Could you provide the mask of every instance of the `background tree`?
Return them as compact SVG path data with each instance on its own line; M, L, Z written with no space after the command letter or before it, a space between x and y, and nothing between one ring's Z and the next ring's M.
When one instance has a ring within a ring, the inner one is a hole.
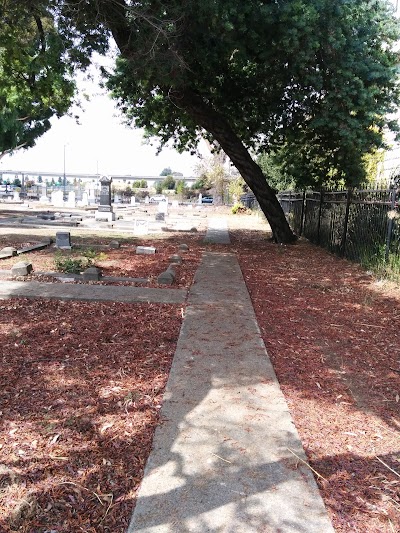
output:
M160 175L161 176L165 176L172 175L172 169L169 167L164 168L161 172Z
M75 90L75 84L72 77L74 62L69 63L70 55L65 48L65 40L59 34L53 17L39 2L14 2L10 0L0 0L0 107L1 111L0 130L0 158L18 148L27 148L33 146L37 138L50 128L50 119L53 115L60 116L68 111L72 103Z
M239 0L172 1L146 0L140 3L121 0L60 0L34 0L15 3L2 1L28 14L34 5L49 17L63 43L59 57L62 62L70 56L78 67L88 60L92 51L104 49L107 39L112 35L119 50L117 68L109 78L108 84L128 121L147 130L148 135L158 137L162 145L170 142L179 150L195 150L201 137L218 142L254 193L271 226L276 242L291 242L295 237L289 227L272 188L268 184L261 169L251 156L249 150L270 152L280 146L288 147L287 157L299 155L303 169L297 175L304 180L307 172L313 172L313 179L322 179L324 171L335 169L330 177L353 184L363 178L362 156L372 148L381 146L384 126L396 127L386 119L399 101L396 68L397 57L391 50L399 35L397 24L385 0L288 0L284 2Z
M165 189L171 190L175 189L176 181L172 175L167 175L169 176L166 176L162 183L162 188Z

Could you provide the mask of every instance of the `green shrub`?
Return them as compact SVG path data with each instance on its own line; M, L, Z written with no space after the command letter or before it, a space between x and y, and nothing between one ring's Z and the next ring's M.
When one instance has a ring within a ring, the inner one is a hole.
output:
M232 214L238 214L247 213L248 211L248 209L240 203L236 203L232 206L231 210Z
M87 263L86 259L82 258L76 258L69 256L64 256L61 254L57 254L54 260L55 262L55 267L57 271L65 273L73 273L78 274L85 268Z

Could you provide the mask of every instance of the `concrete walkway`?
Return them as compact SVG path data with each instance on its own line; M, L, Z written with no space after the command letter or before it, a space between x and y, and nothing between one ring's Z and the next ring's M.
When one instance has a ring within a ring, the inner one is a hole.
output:
M303 449L261 338L251 302L236 257L230 254L206 253L203 258L190 291L187 311L181 331L168 383L161 415L162 423L158 428L128 533L204 533L208 532L239 533L297 532L312 533L332 533L333 529L311 472L307 467L297 460L290 450L305 460Z

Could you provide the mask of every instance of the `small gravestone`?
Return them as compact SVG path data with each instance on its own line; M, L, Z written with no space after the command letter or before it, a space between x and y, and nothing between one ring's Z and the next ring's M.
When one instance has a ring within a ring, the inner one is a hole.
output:
M159 213L156 213L155 218L156 221L164 221L165 219L165 213L161 212L157 212Z
M56 247L62 249L72 249L71 245L70 234L69 232L57 232L56 235Z
M131 196L130 201L131 205L136 205L136 200L135 196Z
M174 283L176 277L176 273L172 265L170 265L167 269L167 270L163 272L158 276L157 280L159 284L164 284L169 285Z
M149 196L146 196L145 199L145 204L149 204L150 201Z
M145 220L135 219L134 226L134 232L137 234L147 234L148 232L148 220Z
M120 244L119 241L115 240L111 240L109 244L109 248L112 248L116 249L120 248Z
M179 249L180 252L185 252L189 251L189 248L187 244L180 244L178 249Z
M30 274L33 268L32 263L21 261L12 266L11 271L12 276L26 276Z
M76 195L74 191L70 191L68 194L67 207L74 208L76 207Z
M178 264L178 265L182 264L182 260L183 261L181 256L177 254L170 256L170 260L172 264Z
M57 190L59 191L53 191L51 194L51 204L56 207L62 207L64 206L63 191L61 190Z
M99 281L101 277L101 271L99 268L95 267L88 267L83 273L83 277L84 281Z
M0 250L0 254L1 256L5 256L12 257L17 255L17 249L13 247L6 247Z
M15 202L19 202L20 200L20 195L18 191L14 191L13 198L13 199Z
M155 254L156 252L156 248L152 247L141 246L137 246L136 251L137 254Z

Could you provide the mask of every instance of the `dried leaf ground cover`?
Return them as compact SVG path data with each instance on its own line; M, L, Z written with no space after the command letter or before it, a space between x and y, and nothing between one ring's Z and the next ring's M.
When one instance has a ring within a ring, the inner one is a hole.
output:
M335 257L305 242L289 247L276 246L255 233L246 232L236 236L235 242L241 266L253 303L264 340L312 467L320 474L317 480L336 532L400 532L400 294L398 290L383 291L373 278L356 265Z
M135 494L151 445L153 433L158 421L163 388L166 382L180 327L182 314L180 306L155 304L113 304L14 299L0 302L1 373L0 380L0 532L18 531L26 533L62 532L67 533L83 531L89 533L107 532L118 533L126 530L133 507Z

